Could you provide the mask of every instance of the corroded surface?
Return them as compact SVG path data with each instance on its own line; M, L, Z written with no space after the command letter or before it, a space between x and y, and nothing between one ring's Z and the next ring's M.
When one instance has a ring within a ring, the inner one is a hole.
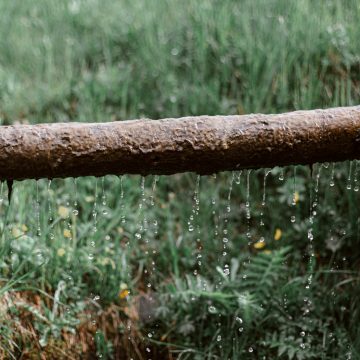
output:
M66 123L4 126L0 127L0 180L11 179L71 177L92 175L99 176L107 174L168 174L192 171L202 174L208 174L220 171L247 168L272 167L277 165L304 164L360 158L360 106L322 110L300 111L276 115L214 116L187 117L176 119L150 120L146 119L106 123Z

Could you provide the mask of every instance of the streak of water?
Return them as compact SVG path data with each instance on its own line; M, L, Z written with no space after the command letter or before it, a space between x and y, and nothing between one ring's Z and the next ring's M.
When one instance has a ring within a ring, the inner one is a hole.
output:
M196 181L195 189L193 195L193 202L191 214L188 221L188 228L189 232L193 232L194 230L194 221L196 215L197 215L199 208L198 210L199 201L198 196L199 192L200 180L200 175L198 175Z
M355 164L354 179L354 191L357 192L359 191L358 178L358 160L355 160Z
M124 175L122 175L119 177L120 181L120 203L121 223L124 224L126 223L125 207L124 200L124 196L123 179Z
M351 187L352 169L353 162L351 160L349 163L349 169L347 181L347 185L346 186L347 190L351 190L352 186Z
M155 175L153 178L152 186L151 187L150 202L150 206L152 209L154 214L154 218L152 222L153 235L155 239L155 237L158 233L158 222L156 218L156 213L154 210L155 204L155 200L154 200L156 192L157 186L157 184L159 180L159 176ZM151 282L150 278L155 274L156 268L156 263L154 258L153 255L156 255L156 250L152 250L152 251L148 257L148 261L150 265L148 266L147 271L149 277L148 286L150 283L150 288L151 286ZM148 250L146 254L149 254ZM144 241L147 242L148 244L148 241ZM150 234L147 235L150 236Z
M102 177L102 185L101 183L102 191L102 198L101 196L102 202L102 213L105 217L108 213L107 204L107 198L105 188L105 177L106 176Z
M41 237L41 232L40 215L40 208L39 191L39 180L37 180L36 183L36 216L37 224L36 235L39 237Z
M233 189L233 185L235 177L235 172L232 172L227 199L226 210L224 218L223 237L222 241L223 243L223 250L222 254L224 258L225 262L226 261L225 259L227 255L227 249L229 241L229 231L228 227L229 215L231 211L231 197ZM229 266L226 262L224 265L223 272L226 276L230 276L230 270Z
M74 196L73 211L72 211L74 216L78 216L79 212L78 207L78 195L77 182L77 178L74 178Z
M155 175L153 179L152 187L152 191L150 197L150 203L151 207L154 207L155 205L154 197L155 197L157 186L157 184L159 180L159 176L157 175ZM152 225L153 225L154 233L155 237L158 233L158 221L155 216L155 218Z
M141 240L143 236L144 228L143 223L144 225L144 206L146 201L145 192L145 178L143 175L141 178L140 188L141 194L141 198L138 205L138 210L139 210L138 214L138 218L139 220L137 224L136 229L134 236L136 240Z
M98 187L98 178L96 178L95 183L95 190L93 207L92 212L93 222L93 226L92 233L93 231L93 236L94 238L97 231L97 214L98 216L97 209ZM93 239L90 243L90 251L88 257L90 261L93 261L94 259L95 242Z
M284 168L281 168L280 171L279 180L282 181L284 180Z
M293 188L292 205L295 210L295 207L297 203L297 199L296 184L296 166L294 166L293 181ZM290 219L292 223L295 223L296 219L296 217L294 213L292 216L291 214L291 219Z
M0 193L0 206L2 205L4 200L3 193L4 182L2 181L1 180Z
M49 234L49 239L52 240L54 239L54 235L52 226L53 218L52 199L52 192L51 188L52 180L48 180L47 193L48 200L47 198L48 204L48 223L49 229L48 236Z
M246 181L246 201L245 205L246 209L247 229L247 231L246 235L248 239L248 245L251 245L251 240L250 221L251 217L250 202L250 175L252 170L250 169L251 170L247 170Z
M331 176L329 185L332 187L334 187L335 183L334 179L335 173L335 163L332 163L331 172Z
M196 277L200 275L200 271L202 266L202 253L203 247L201 235L201 230L199 217L200 207L200 186L201 176L197 174L196 180L195 187L192 198L192 209L187 223L189 232L195 237L195 251L194 249L195 263L196 267L193 271L193 275ZM197 283L197 287L203 291L207 291L207 282L200 277L199 276Z
M263 192L261 205L260 220L260 226L263 227L264 225L264 220L263 220L265 208L266 206L266 184L267 176L271 173L271 169L269 170L267 170L265 169L263 181ZM259 242L264 242L265 240L264 234L262 234L259 240Z
M260 226L264 226L263 215L264 217L264 210L266 206L266 183L267 177L271 172L271 170L265 170L264 174L263 183L263 193L261 205L260 220Z

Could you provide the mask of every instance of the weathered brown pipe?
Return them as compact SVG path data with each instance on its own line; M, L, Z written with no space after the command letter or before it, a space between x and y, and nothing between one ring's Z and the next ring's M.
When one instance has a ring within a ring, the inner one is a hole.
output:
M30 178L43 178L74 177L91 175L100 176L107 174L170 174L191 171L203 174L208 174L226 170L279 166L293 164L304 164L360 158L360 106L322 110L300 111L276 115L212 116L187 117L176 119L150 120L146 119L104 123L65 123L4 126L0 127L0 180L18 180Z

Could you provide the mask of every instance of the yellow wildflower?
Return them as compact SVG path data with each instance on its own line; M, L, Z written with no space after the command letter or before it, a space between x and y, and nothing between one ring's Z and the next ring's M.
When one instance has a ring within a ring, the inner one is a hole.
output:
M59 216L64 219L68 217L70 212L69 208L68 208L64 206L59 206L58 211Z
M123 289L125 290L121 290L119 294L119 298L121 299L125 299L130 293L131 292L127 289Z
M28 231L28 227L24 224L21 226L21 230L24 232L27 232Z
M299 193L300 192L296 191L294 193L294 201L296 205L299 201Z
M121 283L120 286L119 298L121 299L125 299L130 293L130 292L126 283Z
M65 254L65 249L63 248L59 248L57 251L57 255L60 257L64 256Z
M253 244L253 247L256 249L261 249L265 247L266 245L265 241L257 241L257 242Z
M282 230L278 228L275 230L274 236L274 240L278 241L279 240L281 239L282 235Z
M21 237L19 236L23 235L23 233L19 228L15 227L13 227L12 230L12 236L16 238Z
M124 229L121 227L117 227L117 230L119 234L123 234L124 233Z
M272 253L272 251L267 249L263 251L263 253L268 255Z
M63 232L64 237L67 238L71 238L72 236L71 231L68 229L64 229Z

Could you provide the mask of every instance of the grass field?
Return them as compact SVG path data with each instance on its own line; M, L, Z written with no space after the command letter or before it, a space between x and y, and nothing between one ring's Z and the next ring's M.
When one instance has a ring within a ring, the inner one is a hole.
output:
M353 163L315 165L312 172L307 167L264 169L198 177L194 174L142 178L137 176L28 181L16 183L11 204L7 201L7 184L1 184L0 212L0 357L7 359L300 359L360 359L360 281L358 164ZM210 0L199 1L191 0L62 0L12 1L0 0L0 118L1 124L79 121L83 122L120 120L144 117L157 118L207 114L277 113L297 109L353 105L360 103L360 3L356 0Z

